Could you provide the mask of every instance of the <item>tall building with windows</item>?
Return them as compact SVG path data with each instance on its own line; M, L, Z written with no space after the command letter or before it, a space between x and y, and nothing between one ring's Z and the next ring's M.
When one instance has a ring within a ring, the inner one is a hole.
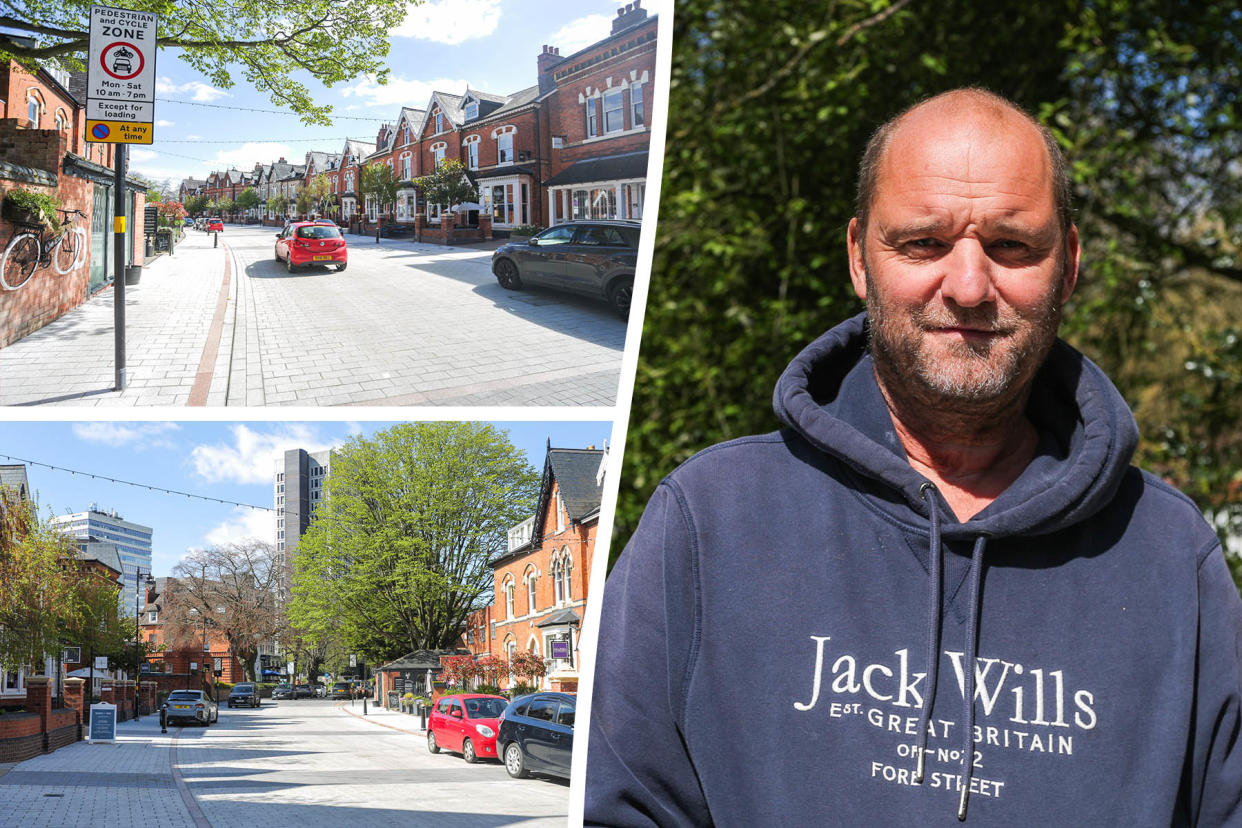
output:
M90 544L107 543L115 546L122 572L122 588L119 598L119 607L122 615L132 617L135 612L135 604L138 593L139 569L144 579L152 570L152 528L125 520L115 511L103 512L93 505L85 512L52 517L52 522L67 534L79 541L79 549L84 552L97 548Z
M276 543L279 553L293 550L307 529L314 510L322 500L325 481L329 473L332 455L331 449L313 453L300 449L290 449L276 461L274 488L274 503L277 521L276 532Z

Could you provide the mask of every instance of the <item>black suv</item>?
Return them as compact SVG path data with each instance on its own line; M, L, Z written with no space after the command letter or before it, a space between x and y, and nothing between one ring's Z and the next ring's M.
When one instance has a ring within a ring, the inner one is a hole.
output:
M239 683L230 690L226 705L230 708L237 706L260 707L261 703L259 690L255 684L251 683Z
M576 702L574 694L555 692L540 692L517 698L508 705L500 717L497 744L506 769L512 777L525 778L531 772L540 772L569 778Z
M632 297L639 239L640 222L630 220L566 222L544 230L528 241L505 244L493 253L492 269L502 287L513 290L528 286L544 286L604 299L624 318L628 316Z

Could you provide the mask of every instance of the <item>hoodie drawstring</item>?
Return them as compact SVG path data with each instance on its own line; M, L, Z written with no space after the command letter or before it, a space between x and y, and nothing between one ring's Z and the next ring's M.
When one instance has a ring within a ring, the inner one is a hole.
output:
M917 755L914 781L919 784L923 782L928 727L937 688L941 626L942 578L941 570L943 558L940 534L940 519L934 483L926 482L920 486L920 494L927 502L930 518L929 581L928 618L927 622L928 634L926 657L927 669L925 697L917 733Z
M943 550L939 510L934 483L926 482L920 486L920 495L927 504L930 522L927 666L925 698L917 734L917 756L914 781L921 784L924 774L928 727L937 690L941 626ZM967 640L964 654L963 733L961 786L957 817L959 821L965 821L974 766L973 732L974 726L975 665L978 646L978 626L983 558L987 537L981 534L976 540L972 554L970 574L971 580L966 632Z
M965 667L964 716L962 785L957 816L960 822L965 820L973 772L974 751L973 747L975 678L975 666L978 644L978 620L980 612L980 590L983 565L983 554L986 544L986 536L982 535L977 538L973 549L970 574L971 585L967 626L967 643L964 655Z

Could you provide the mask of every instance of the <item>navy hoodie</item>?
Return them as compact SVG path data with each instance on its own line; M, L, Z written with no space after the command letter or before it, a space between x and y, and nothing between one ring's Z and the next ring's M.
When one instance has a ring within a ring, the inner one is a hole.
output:
M865 314L843 323L806 348L781 376L775 407L787 429L713 446L687 461L660 484L604 589L590 727L585 822L609 825L958 825L1206 825L1242 824L1241 606L1216 536L1187 497L1129 464L1138 433L1125 402L1097 366L1059 340L1036 378L1027 413L1041 437L1027 471L982 512L960 523L935 488L908 463L877 384L866 345Z

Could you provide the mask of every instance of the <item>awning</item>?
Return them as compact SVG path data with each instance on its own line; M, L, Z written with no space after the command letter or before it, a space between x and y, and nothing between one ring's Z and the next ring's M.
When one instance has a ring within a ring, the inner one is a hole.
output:
M567 186L575 184L646 178L649 151L640 151L578 161L545 182L547 187Z
M541 628L554 626L573 625L579 624L581 620L577 613L570 609L556 614L538 622L535 626Z

